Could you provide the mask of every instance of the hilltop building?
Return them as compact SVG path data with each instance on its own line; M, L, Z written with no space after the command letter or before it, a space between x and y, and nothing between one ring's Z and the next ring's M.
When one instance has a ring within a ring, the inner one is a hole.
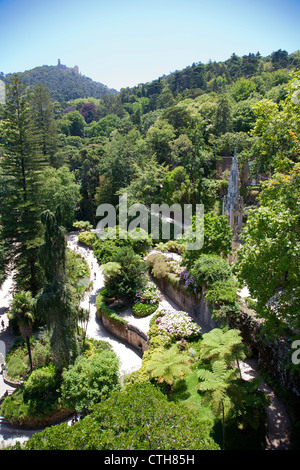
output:
M76 73L79 73L79 69L78 65L76 65L73 67L67 67L66 65L62 64L61 63L60 59L58 59L57 68L63 69L66 70L72 70Z

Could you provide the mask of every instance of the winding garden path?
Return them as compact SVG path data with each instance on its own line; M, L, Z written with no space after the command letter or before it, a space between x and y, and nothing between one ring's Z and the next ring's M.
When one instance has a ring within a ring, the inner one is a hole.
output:
M132 348L118 340L105 329L96 314L96 299L97 295L104 285L102 272L92 251L78 244L78 235L76 231L67 235L68 247L78 252L85 258L89 265L93 282L92 291L82 300L82 307L90 310L90 317L87 328L87 336L109 342L120 360L120 376L125 376L140 368L142 361L141 356ZM270 396L271 403L267 410L267 443L266 450L288 450L290 446L289 435L291 423L285 406L266 383L262 382L260 389ZM7 317L7 312L12 296L13 287L12 276L9 276L0 289L0 321L4 320L5 328L0 334L0 354L3 343L7 346L14 341L7 329L8 322ZM23 442L31 437L33 433L38 431L16 429L3 421L0 416L0 450L2 441L7 445L12 444L18 441ZM147 333L151 316L143 318L138 318L128 309L122 315L131 323ZM241 364L242 375L245 380L250 380L257 375L255 360L248 360ZM160 291L160 307L169 309L180 310L178 306ZM0 399L6 390L13 388L4 384L2 375L0 375ZM203 332L207 331L204 326L200 325Z

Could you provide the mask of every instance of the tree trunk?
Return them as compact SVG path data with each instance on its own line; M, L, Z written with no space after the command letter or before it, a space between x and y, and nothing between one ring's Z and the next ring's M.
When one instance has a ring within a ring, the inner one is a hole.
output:
M30 326L20 325L19 323L19 328L21 336L26 339L26 343L28 352L30 367L31 373L33 370L32 358L31 353L30 338L32 335L32 328L31 324Z
M224 409L224 405L222 402L222 423L223 439L223 450L225 450L225 422Z
M32 358L31 354L30 337L28 336L26 336L26 341L28 352L29 359L30 365L30 369L32 373L33 370Z

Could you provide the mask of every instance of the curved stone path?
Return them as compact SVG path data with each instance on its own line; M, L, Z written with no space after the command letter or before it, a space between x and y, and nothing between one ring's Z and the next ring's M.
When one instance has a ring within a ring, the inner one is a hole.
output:
M140 368L142 361L140 354L135 350L114 337L103 326L96 314L96 298L104 283L102 272L92 251L78 244L78 232L71 232L67 236L68 247L80 253L89 264L93 286L91 292L82 300L82 307L90 310L90 316L87 328L87 336L106 341L110 344L118 357L120 362L120 375L123 377ZM271 403L267 410L267 441L266 450L288 450L290 446L289 434L290 430L290 420L286 408L279 398L275 395L272 389L262 382L260 389L270 396ZM1 341L7 346L14 341L7 329L8 322L6 313L12 298L13 287L12 276L9 276L0 289L0 322L4 319L5 327L4 331L0 331L0 354L4 346ZM37 430L29 430L17 429L7 423L0 416L0 450L3 441L5 445L13 444L18 441L23 442L30 438ZM151 316L140 318L133 315L130 308L121 314L131 323L147 333ZM256 370L257 364L251 359L240 364L243 379L250 380L258 375ZM176 304L160 291L160 307L175 310L181 310ZM0 373L0 399L6 389L14 389L4 384L2 375ZM203 333L207 331L204 325L200 325Z

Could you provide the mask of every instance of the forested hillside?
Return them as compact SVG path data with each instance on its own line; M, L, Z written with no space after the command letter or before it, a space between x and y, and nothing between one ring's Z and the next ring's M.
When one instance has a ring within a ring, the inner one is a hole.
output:
M48 88L40 83L29 87L23 82L35 73L7 76L7 106L1 109L1 199L2 241L10 258L12 247L19 253L20 282L36 291L40 277L37 250L41 235L40 213L47 208L53 211L60 203L63 225L70 230L75 219L88 220L95 228L97 221L95 214L97 206L102 203L118 204L120 195L126 192L129 204L139 202L148 205L155 203L204 203L205 211L220 217L222 213L222 197L227 192L228 169L217 176L217 165L224 156L231 156L236 145L240 170L245 163L249 168L248 180L244 179L240 189L244 199L244 224L252 207L257 207L261 190L260 175L267 179L281 172L290 172L296 179L299 157L299 107L294 98L299 81L300 52L289 54L281 49L266 58L256 54L240 57L234 54L225 62L193 65L183 70L136 87L123 89L117 94L109 93L99 96L95 88L83 90L89 97L72 99L60 103L52 97ZM63 86L69 89L68 81L52 82L51 88L61 95ZM84 80L76 72L57 69L57 80L61 73L79 80ZM33 69L46 80L49 67ZM278 271L278 278L288 277L286 266ZM28 219L23 210L24 200L28 211ZM5 260L5 248L1 248L1 257ZM287 246L295 246L293 242L286 241ZM247 276L245 265L242 276Z
M70 190L71 181L78 194L78 199L74 199L74 216L95 223L95 209L102 202L117 204L119 193L126 191L130 200L148 204L157 202L204 203L206 212L213 210L220 214L220 201L226 190L228 174L221 175L221 179L216 180L216 165L222 156L232 156L235 141L240 165L249 161L251 178L263 173L273 171L271 149L265 150L266 141L260 138L262 131L261 121L268 113L268 108L281 110L280 103L288 96L287 84L300 63L300 52L289 54L280 50L267 57L262 57L258 54L239 57L234 54L227 61L219 63L198 64L148 83L132 88L123 89L118 94L104 93L104 86L88 80L74 71L45 66L18 75L20 81L17 86L15 76L7 76L8 110L15 105L16 96L24 102L27 121L22 123L34 143L36 152L43 154L43 175L50 174L57 183L63 181L64 191ZM12 110L2 114L1 127L4 131L1 135L2 153L10 149L11 126L16 125ZM278 145L282 154L288 146L289 159L296 160L298 155L291 137L287 136ZM51 191L49 175L41 187L42 195L39 200L46 206L54 198L47 191ZM255 189L246 186L241 188L246 201L252 202L256 195ZM68 209L68 226L71 226L72 213ZM32 147L28 141L28 153ZM44 86L37 85L40 80Z
M28 70L19 74L23 82L24 83L32 87L38 83L41 83L46 86L52 99L62 103L72 99L89 97L100 98L103 94L110 93L115 94L117 90L110 89L105 85L101 83L93 81L92 79L84 76L72 69L66 68L60 68L56 66L49 66L45 65L43 66L35 67L34 69ZM8 74L3 80L7 82L11 74Z

